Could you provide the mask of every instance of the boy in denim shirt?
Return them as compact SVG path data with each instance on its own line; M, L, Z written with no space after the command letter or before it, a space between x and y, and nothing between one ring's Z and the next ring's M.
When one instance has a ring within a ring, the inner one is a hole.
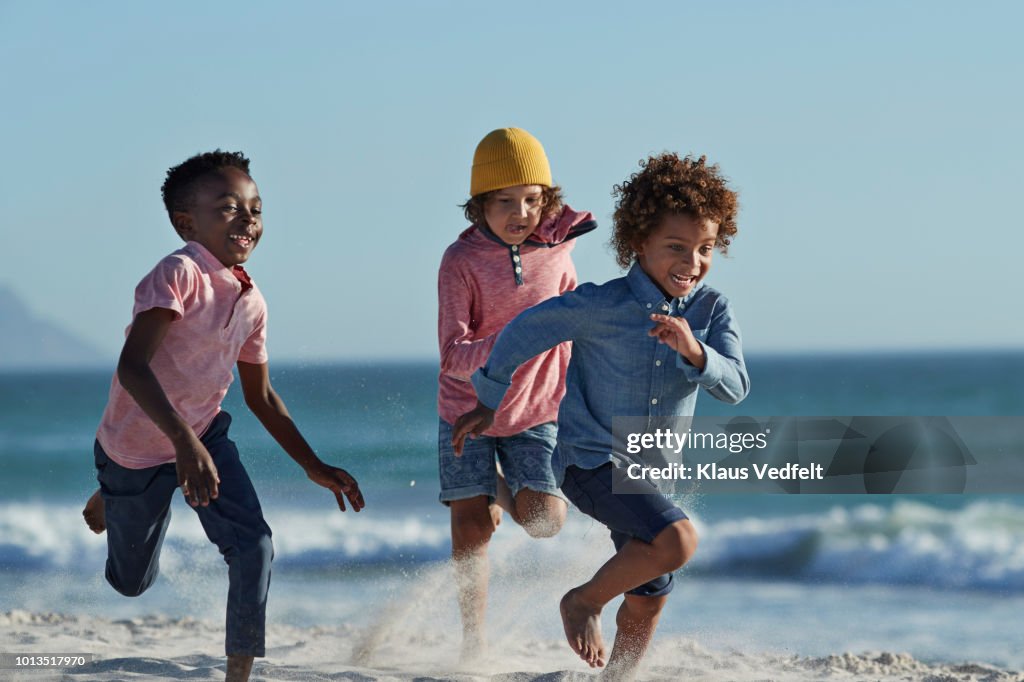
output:
M458 452L466 436L482 433L490 423L519 364L564 340L574 343L558 420L558 442L553 464L563 492L579 509L609 527L617 553L586 583L567 592L559 606L568 643L592 667L605 665L615 677L632 677L653 636L659 615L673 586L672 573L687 562L696 549L697 535L686 515L651 484L649 494L615 494L612 489L614 469L612 418L626 416L692 416L699 386L721 401L736 404L748 394L749 382L742 355L739 330L727 298L702 283L710 268L714 248L725 252L736 232L737 199L715 165L670 153L649 158L630 179L617 187L613 242L620 266L630 268L626 276L601 285L587 284L527 310L506 326L491 352L487 364L472 377L479 401L477 407L457 420L452 438ZM617 615L617 634L609 659L600 632L600 614L605 604L620 594L626 595Z

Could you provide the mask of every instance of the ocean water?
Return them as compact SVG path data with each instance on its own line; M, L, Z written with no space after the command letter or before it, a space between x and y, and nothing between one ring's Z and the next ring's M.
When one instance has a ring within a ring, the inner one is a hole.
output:
M706 647L780 651L806 655L872 650L903 651L928 661L982 661L1024 670L1024 499L1023 495L954 495L914 496L704 495L679 500L701 530L701 548L683 572L662 621L661 630L691 636ZM338 512L331 495L309 482L245 409L235 388L224 405L235 418L232 429L274 532L276 555L269 618L300 625L341 624L374 629L387 620L390 636L400 636L404 628L459 628L448 558L450 548L447 510L437 503L435 365L415 364L275 367L271 378L305 435L324 459L346 468L359 479L369 506L360 514ZM91 442L111 378L108 371L0 374L0 611L19 609L114 616L154 613L221 619L226 579L223 563L186 504L176 499L157 586L138 600L120 597L102 582L105 540L88 532L80 518L81 505L95 487ZM698 415L909 415L984 416L1024 415L1024 352L936 354L793 356L749 357L753 391L741 406L726 406L705 395L698 400ZM490 626L494 633L561 638L556 601L567 588L587 578L612 552L606 531L577 512L555 540L532 541L508 519L493 539ZM605 628L613 628L613 609L607 609Z

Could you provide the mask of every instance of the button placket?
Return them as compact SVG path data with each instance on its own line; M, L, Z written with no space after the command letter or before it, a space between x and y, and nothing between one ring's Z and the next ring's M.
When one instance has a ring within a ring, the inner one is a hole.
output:
M664 344L655 342L654 362L651 370L652 374L651 389L649 397L649 416L656 416L656 409L659 403L659 397L662 394L664 382L664 371L662 367L668 347Z
M521 257L519 254L519 245L511 245L509 247L515 280L517 286L522 286L524 282L522 275Z

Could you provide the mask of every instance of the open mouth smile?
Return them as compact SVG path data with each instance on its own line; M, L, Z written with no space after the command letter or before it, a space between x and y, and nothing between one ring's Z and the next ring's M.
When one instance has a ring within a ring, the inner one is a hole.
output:
M247 235L232 234L228 236L231 241L240 246L247 249L252 247L255 243L255 239Z

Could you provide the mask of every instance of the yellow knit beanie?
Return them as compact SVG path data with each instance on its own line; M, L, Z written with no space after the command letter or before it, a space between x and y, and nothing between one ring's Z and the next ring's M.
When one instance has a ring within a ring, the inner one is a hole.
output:
M541 143L527 131L517 128L501 128L488 133L478 145L475 151L471 175L471 186L470 195L475 196L490 191L520 185L539 185L551 187L552 181L550 167Z

